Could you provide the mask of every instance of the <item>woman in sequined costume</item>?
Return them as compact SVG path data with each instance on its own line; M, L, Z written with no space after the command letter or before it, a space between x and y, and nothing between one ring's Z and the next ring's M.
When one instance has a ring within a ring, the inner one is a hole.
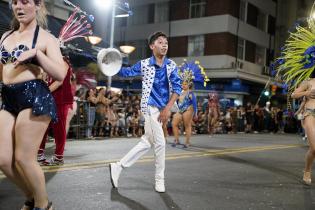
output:
M182 86L182 92L177 102L179 110L174 116L173 118L172 125L175 139L173 144L172 145L172 146L176 146L176 144L179 144L179 130L178 125L179 127L180 122L183 122L185 129L186 137L185 141L184 148L186 148L190 146L190 140L192 129L192 123L193 117L197 118L197 105L196 98L193 92L191 92L192 84L193 86L192 80L189 84L187 81L183 81Z
M276 78L284 82L288 88L288 92L293 90L291 97L295 99L299 98L303 98L303 101L298 111L297 115L302 116L302 125L304 128L308 138L309 147L305 157L305 163L303 177L302 179L304 184L311 185L311 174L313 162L315 158L315 132L314 128L315 122L315 70L314 72L315 64L315 48L314 44L315 36L315 21L314 17L315 7L315 3L314 1L309 17L305 19L306 21L301 24L301 22L296 22L294 26L294 30L291 30L287 40L281 50L280 58L279 56L270 68L277 71Z
M208 106L208 132L209 134L213 134L214 130L214 128L219 119L220 115L220 111L218 97L215 93L209 93Z
M44 173L37 162L36 157L37 151L48 125L51 120L56 121L56 109L54 101L46 83L39 79L43 71L59 81L63 80L66 74L66 68L64 64L57 39L52 35L43 29L46 25L46 17L44 0L11 0L13 15L12 30L3 34L0 43L0 79L4 84L2 91L3 103L0 113L0 168L3 173L24 192L27 200L22 208L24 210L31 210L52 209L51 202L49 202L46 190Z
M315 132L314 128L315 122L315 79L313 76L312 78L308 80L301 83L298 88L295 89L291 96L291 97L295 99L300 98L304 98L303 102L300 107L299 112L303 115L302 124L308 138L309 146L309 148L306 154L305 159L305 165L303 178L303 182L308 185L311 185L311 174L313 162L315 158Z

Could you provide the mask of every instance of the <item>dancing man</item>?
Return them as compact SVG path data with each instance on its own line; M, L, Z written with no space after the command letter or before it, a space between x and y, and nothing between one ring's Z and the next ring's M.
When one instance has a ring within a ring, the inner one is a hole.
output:
M178 70L176 63L166 57L168 49L168 37L162 32L156 32L149 37L148 43L153 55L152 57L140 61L131 67L121 69L118 76L127 77L142 75L142 88L141 111L144 115L145 119L145 134L141 137L141 141L132 149L119 161L109 165L111 182L114 188L118 188L118 181L121 171L125 168L129 167L133 164L152 147L154 148L155 158L155 190L160 193L165 192L164 176L165 166L165 139L162 127L162 123L166 122L170 114L170 110L174 103L177 99L181 92L181 80L178 74Z

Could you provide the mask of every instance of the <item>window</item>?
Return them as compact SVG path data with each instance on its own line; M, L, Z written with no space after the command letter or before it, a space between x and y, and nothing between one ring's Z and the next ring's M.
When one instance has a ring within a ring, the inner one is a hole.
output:
M276 25L276 20L273 16L269 15L268 18L268 33L272 35L275 35Z
M115 26L120 27L126 27L127 25L127 18L116 18L115 21Z
M154 23L155 13L155 4L150 4L148 10L148 22L146 23Z
M264 66L265 64L266 51L265 48L260 46L256 45L255 61L255 63L259 65Z
M204 35L198 35L196 36L190 36L188 39L188 56L203 56L204 54Z
M263 31L266 31L267 23L267 15L264 13L260 11L258 11L257 18L257 28L258 28Z
M133 10L133 15L128 18L128 25L134 25L145 24L149 23L149 5L142 5L144 6L135 7Z
M257 27L257 21L258 11L259 9L255 6L249 3L247 3L247 8L246 19L246 23L247 23L255 27Z
M155 22L165 22L169 21L169 2L162 2L164 3L159 3L155 5Z
M190 18L198 18L203 17L205 16L206 6L206 0L190 0Z
M237 53L237 58L243 60L244 60L245 56L245 40L241 38L238 38L238 42Z
M245 1L240 1L240 4L239 17L240 20L246 22L246 9L247 11L246 7L247 5Z

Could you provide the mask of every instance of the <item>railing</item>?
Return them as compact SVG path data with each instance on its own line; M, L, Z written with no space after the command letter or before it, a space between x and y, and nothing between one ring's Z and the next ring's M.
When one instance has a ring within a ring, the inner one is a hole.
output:
M77 139L83 138L87 137L85 135L86 130L88 127L87 120L87 116L85 111L84 108L88 103L85 101L76 100L78 101L74 101L74 103L77 103L77 108L76 113L72 119L70 123L70 127L69 131L68 136L73 137Z
M87 133L87 129L90 128L93 133L93 129L105 129L106 131L107 126L101 127L102 126L95 127L95 119L93 125L89 126L88 123L88 118L89 116L88 111L90 107L90 103L86 101L78 100L76 101L77 105L77 109L76 113L72 119L70 123L69 133L68 134L68 138L72 138L77 139L87 138L86 133ZM128 131L127 130L128 128L126 120L126 116L125 119L125 126L123 127L119 127L123 136L127 136ZM117 107L117 111L119 109L123 109L123 107ZM117 121L117 125L118 127L118 123Z

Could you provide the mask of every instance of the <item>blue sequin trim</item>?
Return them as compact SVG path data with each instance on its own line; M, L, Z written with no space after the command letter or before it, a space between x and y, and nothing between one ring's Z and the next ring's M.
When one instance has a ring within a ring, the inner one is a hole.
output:
M46 83L41 80L36 79L29 81L20 83L3 85L2 90L3 105L2 108L17 116L19 112L23 110L23 109L32 108L32 113L37 116L41 115L45 115L50 116L53 122L57 122L57 118L56 105L53 97Z

